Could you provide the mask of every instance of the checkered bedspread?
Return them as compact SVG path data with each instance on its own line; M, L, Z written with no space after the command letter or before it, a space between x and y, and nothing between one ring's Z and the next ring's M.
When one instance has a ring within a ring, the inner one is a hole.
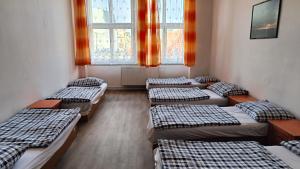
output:
M240 125L240 122L236 118L229 114L221 108L215 105L170 105L168 106L162 105L150 108L150 112L152 117L154 128L159 129L183 128L197 127L204 126L214 126L235 125Z
M0 168L3 169L9 169L13 168L14 165L19 158L20 158L27 148L27 146L13 145L0 145Z
M154 88L149 90L149 99L153 102L172 102L191 101L196 101L209 99L209 96L200 89L196 87L192 88Z
M187 85L191 84L191 81L187 79L184 77L178 77L174 78L151 78L147 79L147 83L150 85Z
M246 168L261 169L276 169L291 168L277 157L273 155L261 145L256 142L212 142L190 141L158 140L158 150L161 158L162 164L163 169L169 168L176 169L181 169L185 168L187 169L202 168L209 169L207 168L220 169L242 169Z
M31 148L38 147L46 147L52 143L59 135L78 115L80 109L62 109L58 110L42 109L24 109L11 118L7 121L0 124L0 144L8 144L27 145Z
M60 90L52 96L47 98L49 100L54 100L58 99L63 101L63 103L84 103L92 101L97 95L101 90L101 88L99 87L69 87Z

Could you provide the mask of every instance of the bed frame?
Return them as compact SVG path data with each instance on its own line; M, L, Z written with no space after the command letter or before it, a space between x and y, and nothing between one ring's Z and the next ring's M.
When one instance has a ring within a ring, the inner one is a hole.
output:
M95 113L98 108L103 102L105 98L105 92L102 97L101 95L101 97L97 103L92 105L91 110L84 115L81 116L80 122L88 122Z
M73 129L72 131L65 142L54 154L44 165L42 168L43 169L51 169L55 168L59 161L63 156L68 149L70 147L77 136L78 130L78 123Z

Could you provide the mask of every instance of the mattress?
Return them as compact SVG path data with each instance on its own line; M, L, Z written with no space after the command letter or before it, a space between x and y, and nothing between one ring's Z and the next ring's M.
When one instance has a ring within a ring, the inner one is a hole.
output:
M182 139L187 140L197 140L213 138L230 137L230 138L237 137L262 137L267 135L268 127L268 123L260 123L251 118L247 113L243 112L238 108L233 106L234 107L221 107L228 113L236 118L240 121L241 125L223 126L209 126L189 128L167 129L154 129L152 121L151 113L149 111L149 120L147 128L148 132L148 137L150 141L154 144L156 144L157 139L173 139L178 140Z
M220 96L212 91L207 89L203 89L202 91L208 95L210 96L210 98L205 100L192 101L178 102L153 102L150 100L151 105L166 105L183 104L200 105L210 105L227 106L228 104L228 99L224 97Z
M178 85L162 85L164 84L160 85L152 85L147 82L146 83L146 89L148 89L148 90L152 88L173 88L171 87L175 88L173 87L180 88L186 88L193 87L206 88L207 84L203 83L200 83L198 82L194 79L188 79L191 83L192 84Z
M31 148L25 151L25 152L21 157L15 164L13 168L14 169L37 169L42 167L55 153L65 142L78 122L81 116L80 113L70 124L56 139L51 145L46 148Z
M80 112L82 115L86 115L91 110L93 105L97 104L101 99L103 95L104 95L108 85L106 84L108 83L103 83L101 86L101 91L95 96L91 102L77 103L66 103L68 104L63 103L61 106L61 108L66 109L74 108L78 107L80 108Z
M282 160L288 165L292 168L294 169L298 169L300 165L300 157L283 147L281 146L266 146L264 147L274 155L278 157ZM162 163L159 152L157 151L157 147L153 152L154 152L155 168L156 169L162 169Z

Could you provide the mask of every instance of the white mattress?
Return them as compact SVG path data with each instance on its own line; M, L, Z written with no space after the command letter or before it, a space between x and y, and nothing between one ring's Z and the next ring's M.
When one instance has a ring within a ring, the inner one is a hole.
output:
M24 154L21 157L16 163L13 169L38 169L42 167L55 153L65 142L78 122L81 116L80 113L70 124L57 138L55 141L46 148L33 148L26 150Z
M158 139L179 139L198 140L211 138L230 137L261 137L267 135L268 127L268 123L260 123L251 118L248 114L243 112L239 108L232 106L234 107L221 107L228 113L235 117L240 121L241 125L223 126L207 126L191 128L167 129L162 130L160 129L154 129L152 119L151 113L149 111L149 120L147 128L148 132L149 139L154 145Z
M191 83L192 84L178 85L162 85L164 84L158 85L152 85L147 82L146 83L146 89L148 89L148 90L152 88L173 88L171 87L180 88L186 88L195 87L204 88L208 85L204 83L200 83L198 82L194 79L188 79Z
M300 157L283 147L281 146L265 146L265 148L273 154L278 157L282 160L288 165L292 168L295 169L296 169L300 168ZM162 169L162 164L159 152L157 151L157 147L153 152L154 152L155 168L156 169Z
M207 89L203 89L202 91L208 95L210 96L210 98L205 100L194 101L190 101L170 102L152 102L149 98L151 105L167 105L182 104L199 105L210 105L227 106L228 104L228 99L224 97L220 96L212 91Z
M78 107L80 108L80 112L83 116L87 114L91 111L92 106L98 103L101 99L103 95L104 95L108 85L106 84L108 83L103 83L101 86L101 91L90 101L92 102L78 103L73 103L63 104L62 103L61 108L66 109L74 108Z

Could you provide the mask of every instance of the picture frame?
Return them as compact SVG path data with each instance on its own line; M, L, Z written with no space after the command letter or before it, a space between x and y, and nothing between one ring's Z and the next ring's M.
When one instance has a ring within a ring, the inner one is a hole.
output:
M263 2L253 5L252 10L251 28L250 35L250 39L267 39L278 38L279 27L281 10L282 0L268 0Z

